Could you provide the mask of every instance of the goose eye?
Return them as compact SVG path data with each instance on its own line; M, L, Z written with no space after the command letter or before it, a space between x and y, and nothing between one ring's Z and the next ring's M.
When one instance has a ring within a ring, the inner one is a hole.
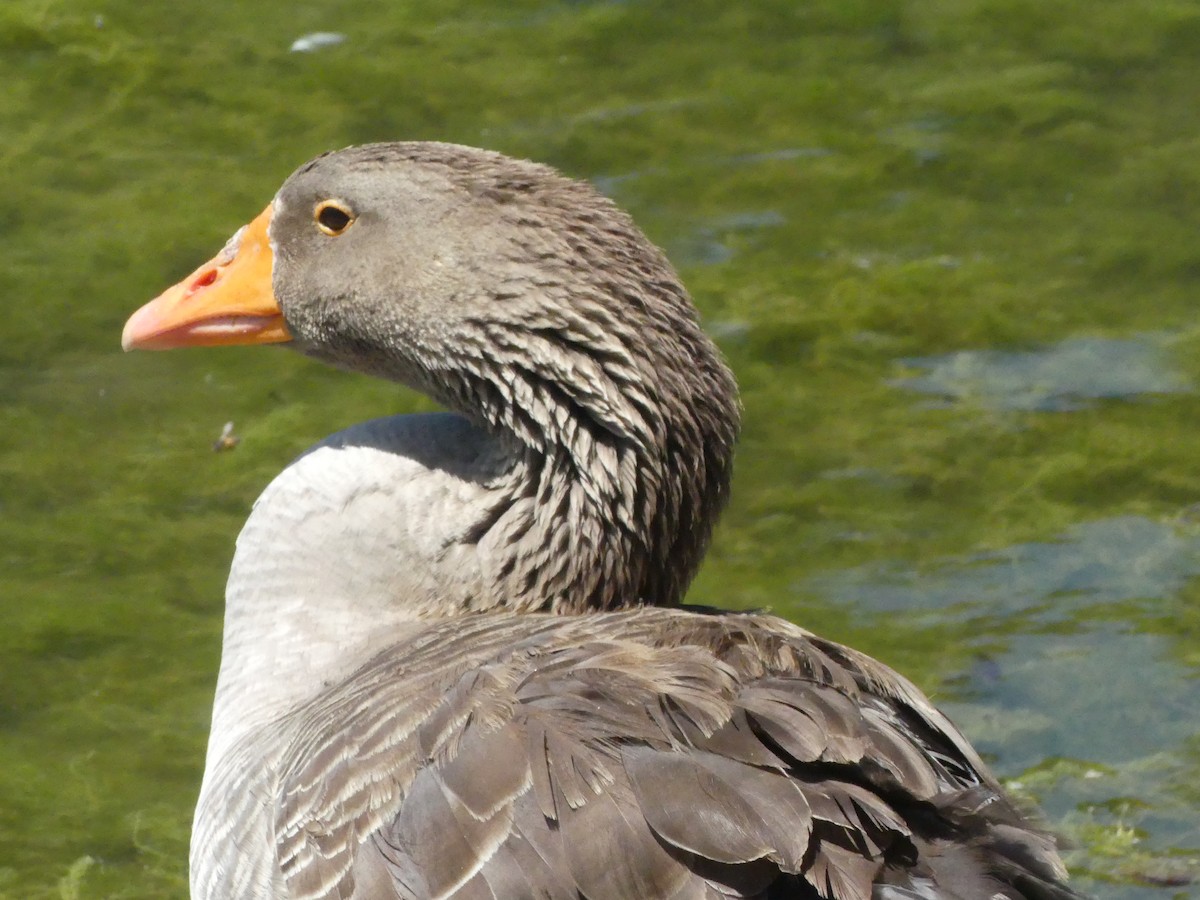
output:
M327 200L317 204L314 211L314 218L320 230L328 236L337 236L341 234L353 223L355 216L346 205L339 201Z

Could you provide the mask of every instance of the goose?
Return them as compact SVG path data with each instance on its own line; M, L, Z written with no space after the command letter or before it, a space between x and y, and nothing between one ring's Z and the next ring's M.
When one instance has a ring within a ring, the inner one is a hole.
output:
M443 143L407 142L357 146L316 157L290 176L268 206L209 262L133 314L123 332L124 349L279 343L337 367L398 382L432 397L449 411L378 418L325 438L276 477L257 501L238 539L227 586L222 655L190 854L191 896L197 900L451 898L950 900L1075 897L1052 837L1010 798L962 734L913 684L878 661L768 613L731 612L682 604L728 494L740 412L735 382L670 264L625 213L587 184L494 152Z

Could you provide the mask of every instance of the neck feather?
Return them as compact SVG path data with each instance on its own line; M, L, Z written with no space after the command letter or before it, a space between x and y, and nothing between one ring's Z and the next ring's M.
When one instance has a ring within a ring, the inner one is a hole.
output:
M693 577L727 497L739 417L734 382L719 353L700 329L688 303L673 304L678 316L631 325L606 312L611 304L588 304L589 315L563 311L580 307L578 296L541 327L506 330L493 320L479 327L478 342L462 341L434 376L434 393L518 450L520 484L514 485L514 501L485 539L492 553L505 560L498 602L515 610L573 612L634 606L678 604Z

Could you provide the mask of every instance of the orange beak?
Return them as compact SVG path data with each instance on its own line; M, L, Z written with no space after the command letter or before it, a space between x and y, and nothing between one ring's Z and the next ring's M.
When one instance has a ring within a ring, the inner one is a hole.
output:
M261 214L241 230L220 253L189 276L136 311L125 325L122 336L122 349L167 349L190 346L215 346L285 342L291 340L272 286L273 255L267 233L273 210L269 204Z

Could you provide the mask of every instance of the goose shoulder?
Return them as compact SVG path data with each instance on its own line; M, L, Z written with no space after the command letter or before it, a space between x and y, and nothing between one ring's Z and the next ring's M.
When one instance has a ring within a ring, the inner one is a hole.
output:
M905 679L873 660L774 617L646 609L598 616L487 616L432 625L392 647L257 736L269 764L234 768L270 773L261 783L219 793L269 798L257 826L273 833L277 868L290 897L558 897L627 898L814 896L869 899L875 884L893 884L898 897L1074 896L1053 887L1063 876L1050 838L1026 823L955 728ZM958 860L954 852L967 841L1045 889L1041 893L1013 894L974 859ZM919 823L948 808L954 824L929 832ZM226 870L234 874L242 861L235 849Z

